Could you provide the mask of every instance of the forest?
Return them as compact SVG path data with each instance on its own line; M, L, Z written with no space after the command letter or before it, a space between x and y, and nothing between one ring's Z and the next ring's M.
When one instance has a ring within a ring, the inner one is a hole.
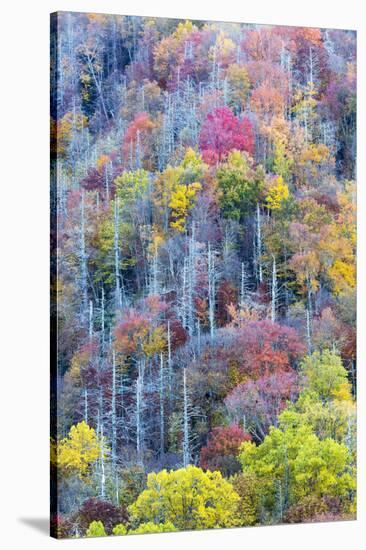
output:
M61 12L51 15L51 348L51 535L69 538L356 519L356 35L355 31Z

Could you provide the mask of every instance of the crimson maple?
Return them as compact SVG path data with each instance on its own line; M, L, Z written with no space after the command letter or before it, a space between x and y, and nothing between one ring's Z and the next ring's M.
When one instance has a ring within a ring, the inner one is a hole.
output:
M253 156L254 150L254 138L252 125L250 121L247 117L240 119L234 115L232 111L227 107L224 107L215 109L208 114L202 125L199 137L199 146L204 158L205 162L212 165L226 158L229 152L234 149L247 152Z

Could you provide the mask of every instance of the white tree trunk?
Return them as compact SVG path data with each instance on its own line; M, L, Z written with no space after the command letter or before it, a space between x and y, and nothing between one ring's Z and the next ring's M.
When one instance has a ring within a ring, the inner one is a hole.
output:
M271 321L274 323L276 320L277 294L277 280L276 261L275 257L273 254L272 273L271 304Z
M89 302L89 341L91 341L93 337L93 303L91 299Z
M100 451L98 463L99 463L100 489L100 495L101 499L104 499L105 493L105 458L104 437L103 414L103 399L101 391L99 397L99 402L97 416L97 430L96 428L97 436L100 441Z
M216 281L215 264L215 259L213 254L211 250L211 246L209 242L208 247L208 290L209 310L209 314L210 336L212 341L214 339L215 323L215 285Z
M104 453L105 455L104 442L104 435L103 420L101 423L101 432L100 430L101 438L101 456L100 454L101 460L101 499L104 500L105 496L105 460Z
M201 328L200 321L198 318L197 323L197 350L199 356L201 352Z
M117 505L118 503L118 487L117 470L116 466L117 462L117 436L116 401L116 361L115 352L113 349L112 356L112 398L111 409L112 431L112 465L113 479L115 486L116 500Z
M80 252L81 274L81 290L83 306L83 315L87 310L87 305L88 301L87 296L87 260L85 240L85 196L84 189L81 196L81 213L80 236Z
M119 265L119 204L119 200L117 196L114 205L114 249L115 271L115 287L116 305L117 309L122 307L122 300L121 283Z
M160 355L160 372L159 389L160 411L160 456L162 457L164 453L165 430L164 415L164 360L162 352Z
M191 237L189 241L189 253L187 271L187 288L188 292L187 309L187 321L189 333L192 338L195 326L195 316L194 297L194 293L196 282L196 254L195 231L195 225L193 221L192 226L192 233Z
M110 189L109 186L109 167L111 163L106 162L104 165L105 177L105 184L106 200L108 204L109 202Z
M184 404L183 413L183 464L185 468L190 462L189 432L188 407L187 383L186 378L186 366L183 369L183 406Z
M245 265L243 261L241 264L241 277L240 296L240 306L243 307L245 303L246 299L246 278Z
M89 342L91 342L93 337L93 303L90 299L89 304ZM88 390L86 384L84 387L84 419L87 424L88 424Z
M313 51L310 45L309 50L309 81L312 87L313 87L314 81L314 74L313 55Z
M188 258L185 256L184 261L182 277L182 295L180 307L180 313L182 324L185 329L188 329L188 270L189 272L188 263Z
M87 387L84 387L84 419L86 424L88 424L88 392Z
M307 302L306 313L306 327L307 339L308 353L311 354L312 352L312 307L311 296L310 283L308 282Z
M259 203L257 203L257 211L256 209L257 215L256 225L257 231L257 244L256 242L257 248L257 257L258 275L259 283L263 283L263 278L262 255L262 245L261 222L261 217Z
M145 369L143 360L139 360L138 366L139 370L138 377L136 381L136 445L137 459L140 464L143 464L143 404L144 382L144 371Z
M167 357L168 365L168 388L169 396L168 394L169 403L169 407L171 410L172 394L172 354L171 339L171 335L170 322L168 319L167 328L167 335L168 355L168 359Z
M160 294L159 293L158 274L158 252L156 244L155 246L153 258L151 264L150 289L150 293L156 295Z
M105 301L104 288L102 285L101 298L101 340L102 354L104 354L105 348Z

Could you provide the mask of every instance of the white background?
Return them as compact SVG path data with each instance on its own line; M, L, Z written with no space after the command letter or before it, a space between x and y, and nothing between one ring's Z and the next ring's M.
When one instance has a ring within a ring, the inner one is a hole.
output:
M106 548L149 549L186 548L252 548L311 549L328 548L366 548L366 417L365 412L366 358L365 243L366 201L365 125L366 19L362 0L256 0L212 0L206 4L197 0L185 0L181 3L164 0L132 0L124 2L116 0L31 1L7 0L2 3L0 15L0 96L1 115L0 120L1 157L0 168L0 403L0 535L2 548L24 548L41 550L59 545L70 548ZM358 268L359 434L359 509L357 522L255 528L58 542L47 537L48 502L48 350L48 187L48 59L49 13L56 10L93 11L97 12L281 24L358 29L359 100L358 105L358 213L359 229Z

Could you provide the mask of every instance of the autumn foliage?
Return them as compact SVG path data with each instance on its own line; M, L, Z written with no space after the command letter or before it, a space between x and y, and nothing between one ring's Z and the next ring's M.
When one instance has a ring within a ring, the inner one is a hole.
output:
M51 16L51 245L52 335L58 359L52 365L51 494L52 532L55 537L98 537L212 528L348 519L355 517L357 448L356 203L356 32L343 30L166 19L143 17L61 12Z
M227 427L218 427L213 429L207 445L201 449L200 458L200 464L202 468L213 471L217 470L221 471L223 475L229 476L240 469L240 465L236 458L240 446L242 442L252 439L244 430L234 423Z
M114 525L122 523L126 524L128 521L128 512L122 507L113 506L110 502L101 500L94 497L87 500L83 503L82 507L78 510L76 518L75 518L82 529L86 530L93 521L101 521L106 530L106 534L111 534Z
M248 118L245 117L241 120L235 116L229 108L225 107L221 108L217 108L208 114L202 125L199 137L199 146L205 161L209 164L215 164L225 159L230 151L234 149L247 152L253 155L254 149L254 141L252 125Z

